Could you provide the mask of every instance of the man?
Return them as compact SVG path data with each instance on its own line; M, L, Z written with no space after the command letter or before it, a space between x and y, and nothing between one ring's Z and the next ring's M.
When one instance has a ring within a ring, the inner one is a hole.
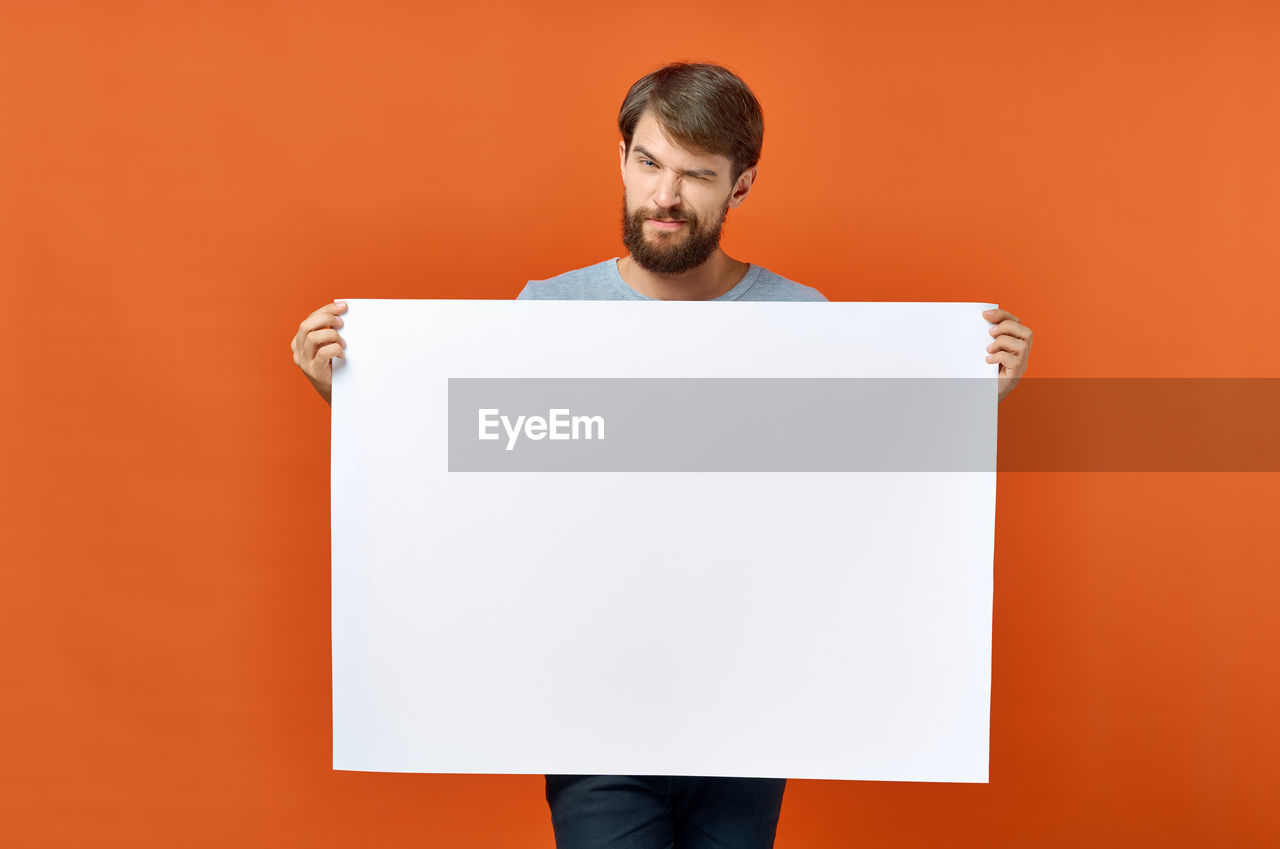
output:
M726 255L718 243L727 211L743 204L757 177L764 123L758 102L744 82L717 65L673 63L645 76L631 87L619 111L620 163L624 189L622 226L627 255L526 285L521 299L825 301L820 292ZM705 847L764 849L773 845L785 779L636 776L547 776L546 787L558 849L663 849ZM340 331L345 303L325 305L303 321L292 343L295 361L327 402L331 397L331 359L344 356ZM1000 362L999 395L1002 401L1025 371L1032 338L1031 331L1002 309L983 313L992 324L987 363Z

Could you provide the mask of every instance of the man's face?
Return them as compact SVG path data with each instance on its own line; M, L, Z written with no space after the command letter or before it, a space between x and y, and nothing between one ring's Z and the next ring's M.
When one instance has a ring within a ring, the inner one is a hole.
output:
M656 119L646 111L637 124L629 151L620 143L621 166L624 185L623 218L623 240L633 259L647 271L660 274L680 274L702 265L718 248L723 222L729 208L738 206L749 190L757 169L750 169L733 182L732 163L728 157L685 149L669 139Z

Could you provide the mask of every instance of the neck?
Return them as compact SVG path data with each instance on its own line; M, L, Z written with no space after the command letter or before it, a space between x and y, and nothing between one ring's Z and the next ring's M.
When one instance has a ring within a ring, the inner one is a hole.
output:
M710 300L726 293L740 281L747 271L748 264L735 260L717 248L710 258L700 266L685 272L673 275L656 274L643 269L629 256L618 260L618 271L624 282L639 293L658 300Z

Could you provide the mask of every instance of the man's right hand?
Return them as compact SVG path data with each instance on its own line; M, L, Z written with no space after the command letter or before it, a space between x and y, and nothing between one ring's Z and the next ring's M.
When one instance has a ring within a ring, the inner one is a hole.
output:
M300 325L297 334L290 343L294 361L327 403L331 403L332 379L332 358L345 358L344 349L346 344L337 330L343 325L343 319L339 316L348 309L345 302L335 302L324 306L309 315Z

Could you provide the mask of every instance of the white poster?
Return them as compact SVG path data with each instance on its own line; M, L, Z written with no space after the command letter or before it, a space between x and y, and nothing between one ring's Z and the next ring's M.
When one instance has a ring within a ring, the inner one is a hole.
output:
M998 364L986 363L988 303L878 303L397 301L351 299L344 321L347 356L334 373L332 429L334 769L458 773L652 774L976 782L987 781Z

